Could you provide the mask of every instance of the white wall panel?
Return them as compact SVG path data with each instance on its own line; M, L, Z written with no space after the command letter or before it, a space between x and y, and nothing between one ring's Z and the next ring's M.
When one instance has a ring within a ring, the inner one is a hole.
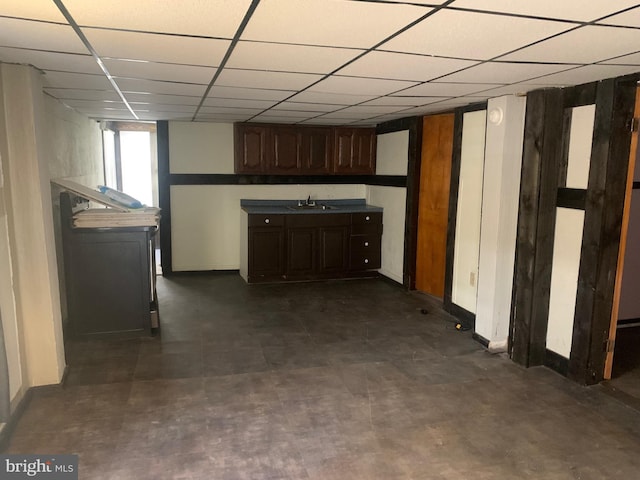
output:
M177 173L234 174L233 124L229 123L169 122L169 141L170 173Z
M574 321L580 260L584 221L584 211L565 208L557 208L553 256L550 298L547 334L547 349L559 354L566 358L570 356Z
M473 313L476 313L477 282L479 259L479 252L482 194L483 171L485 148L486 110L464 113L461 153L461 161L456 224L452 290L452 302L457 305Z
M407 175L409 139L409 130L400 131L377 135L376 170L376 175Z
M566 188L573 188L586 189L588 185L588 181L595 114L595 104L572 108L569 144Z

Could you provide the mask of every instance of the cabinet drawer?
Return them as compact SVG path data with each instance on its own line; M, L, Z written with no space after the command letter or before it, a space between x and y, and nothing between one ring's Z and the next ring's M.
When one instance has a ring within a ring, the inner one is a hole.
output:
M351 251L350 262L350 270L361 270L378 269L381 265L381 255L380 248L368 250L366 248L361 250Z
M352 214L352 229L351 233L354 235L361 235L365 234L380 235L382 234L382 214L378 212L372 213L356 213Z
M353 253L369 255L373 255L372 251L373 252L379 252L381 247L381 239L379 235L352 235L350 238L350 251Z
M252 214L248 216L248 226L251 227L278 226L284 226L284 215L276 214L272 215L264 214Z

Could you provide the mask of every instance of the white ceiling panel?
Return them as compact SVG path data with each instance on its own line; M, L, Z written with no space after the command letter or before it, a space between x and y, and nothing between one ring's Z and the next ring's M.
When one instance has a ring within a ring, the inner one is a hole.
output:
M224 114L229 113L248 116L252 116L260 114L265 109L249 109L241 108L223 107L209 106L207 107L202 107L201 110L203 114Z
M572 70L566 71L535 79L535 83L551 86L564 86L575 85L633 73L640 71L639 66L613 65L587 65L589 66L579 67Z
M276 116L284 118L295 119L305 119L318 116L323 114L323 112L305 111L276 110L269 110L262 113L261 117L266 116Z
M298 102L287 101L278 104L273 107L273 110L306 111L307 112L327 112L337 110L343 107L339 105L327 104L314 103Z
M233 87L222 86L215 84L209 93L209 98L249 99L262 100L269 100L278 101L283 100L296 92L292 90L270 89L249 88Z
M110 74L115 77L123 77L154 80L174 81L192 83L208 84L212 78L216 70L214 67L206 67L186 65L180 65L141 61L133 60L121 60L105 59L104 62Z
M347 107L335 113L343 114L353 116L358 116L369 117L382 115L389 114L403 110L405 110L409 107L405 106L383 106L361 105L357 105L355 106Z
M167 82L145 80L118 78L116 82L120 89L124 92L139 92L158 93L178 95L187 95L192 96L203 95L207 85Z
M370 115L356 112L336 111L337 112L332 112L321 115L322 118L343 120L348 121L357 121L379 115Z
M117 93L111 88L107 90L78 89L68 88L51 88L45 87L43 91L53 97L64 100L65 99L97 100L106 100L119 101L121 100Z
M182 95L159 94L143 93L127 93L126 97L129 102L150 103L155 103L171 105L185 105L196 106L200 103L201 95L188 96Z
M636 0L598 0L594 1L574 0L546 0L524 1L502 0L456 0L453 6L473 9L524 15L580 21L591 21L632 6L636 4Z
M621 56L604 62L602 63L609 64L633 65L640 65L640 51L632 54L628 55Z
M52 0L3 0L0 4L0 16L8 16L48 21L53 22L66 22L64 17Z
M449 10L442 10L384 44L381 48L385 50L474 59L487 60L568 29L573 25L558 22L502 16Z
M70 26L66 25L54 24L35 21L22 20L0 17L0 45L4 46L74 53L89 53L83 44Z
M507 63L488 62L460 72L445 76L435 81L438 82L489 83L499 83L504 84L520 82L533 78L573 68L573 65L558 64Z
M254 71L226 69L220 74L215 85L223 86L268 89L298 90L304 88L323 77L319 75L300 73L289 73L265 71Z
M472 61L417 55L396 53L380 51L372 51L339 71L341 75L372 77L403 80L426 81L473 65L477 62Z
M336 76L332 76L314 85L308 90L316 92L333 93L361 95L384 95L416 85L416 82L354 77Z
M301 118L294 118L278 115L261 115L250 119L251 122L266 123L297 123L301 121L306 120Z
M216 122L222 122L224 123L240 121L246 121L250 119L252 115L229 113L221 113L219 114L199 114L195 121Z
M83 32L87 37L90 43L100 56L122 59L130 59L193 65L210 66L218 66L230 44L229 40L173 36L144 33L105 30L84 28Z
M68 99L63 101L63 103L79 111L90 111L95 110L114 109L119 110L128 111L126 105L122 102L89 101L85 100L78 100Z
M501 58L500 60L511 60L532 62L593 63L637 51L640 44L640 30L601 26L586 26L523 49Z
M605 24L625 26L640 28L640 7L633 9L608 18L599 23L605 23Z
M47 52L39 50L29 50L6 47L0 47L0 59L5 62L14 63L30 64L41 70L56 70L72 72L102 74L102 71L93 56L86 54L67 54L63 53Z
M307 90L299 93L290 99L290 101L299 102L305 102L322 104L343 105L358 104L375 98L379 95L364 95L358 94L354 95L335 93L318 92Z
M515 95L526 94L527 92L543 88L548 88L550 85L522 83L518 83L520 84L515 84L488 90L482 92L478 94L480 97L493 98L505 95Z
M450 98L450 96L438 96L434 97L422 96L385 96L370 101L363 104L363 106L373 105L374 106L380 105L381 106L402 106L404 107L419 106L436 101L440 101L444 98Z
M325 74L329 74L364 51L354 49L307 46L253 42L238 42L227 64L229 68L253 69L279 71Z
M186 121L190 121L192 118L192 116L177 112L135 112L138 116L139 120L165 120Z
M484 84L480 83L476 84L464 83L442 83L430 82L413 87L402 92L395 96L451 96L449 97L467 95L491 88L495 88L502 85L490 84Z
M97 75L87 74L46 71L43 77L43 83L46 87L55 88L83 88L99 90L108 90L113 88L108 79L103 75Z
M261 109L261 110L269 108L276 104L278 102L271 100L261 100L239 99L221 98L208 96L203 103L204 106L221 107L248 108L257 109Z
M243 34L242 39L299 44L361 48L370 48L385 38L429 12L429 8L418 6L342 0L262 0L248 24Z
M106 2L100 2L81 0L64 0L65 5L78 24L84 25L145 31L232 38L236 31L250 4L250 0L180 0L179 4L169 1L147 0L136 0L134 6L130 0L110 0Z
M150 112L169 112L189 114L192 116L194 114L197 107L196 106L184 105L160 104L156 103L152 104L148 104L132 103L131 106L135 111L142 110L146 110Z
M347 125L359 121L359 119L342 119L338 120L334 118L318 117L314 118L311 118L304 121L300 122L300 124L307 125Z

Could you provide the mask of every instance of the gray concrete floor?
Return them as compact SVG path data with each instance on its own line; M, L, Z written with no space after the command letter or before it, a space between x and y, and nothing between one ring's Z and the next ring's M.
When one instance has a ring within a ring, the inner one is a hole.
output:
M81 479L312 479L316 480L383 479L631 479L640 476L640 414L604 392L602 387L581 387L544 368L522 369L503 355L489 355L467 332L456 331L450 318L438 308L437 302L378 279L283 285L246 286L236 273L207 276L185 276L158 280L162 336L116 341L71 342L66 348L70 370L65 387L38 391L17 427L8 451L15 453L79 453ZM419 313L426 306L431 314Z

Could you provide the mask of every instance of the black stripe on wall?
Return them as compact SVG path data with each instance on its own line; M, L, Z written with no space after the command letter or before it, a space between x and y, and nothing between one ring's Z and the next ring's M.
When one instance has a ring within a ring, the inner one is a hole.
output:
M213 174L169 174L168 180L170 185L277 185L308 184L312 185L323 184L359 184L398 187L406 187L407 181L407 176L375 175L259 175Z
M633 190L640 189L640 182L636 181L634 181L632 186Z
M557 207L561 207L581 210L585 209L587 190L583 189L565 188L559 188L557 195Z

